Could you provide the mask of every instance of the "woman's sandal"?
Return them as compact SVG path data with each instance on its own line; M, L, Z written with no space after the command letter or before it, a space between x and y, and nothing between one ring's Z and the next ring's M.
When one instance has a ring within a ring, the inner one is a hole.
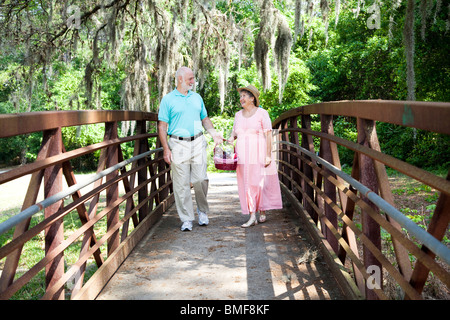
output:
M264 223L266 220L266 215L264 214L260 214L259 217L259 221L260 223Z
M251 216L249 220L244 224L241 225L242 228L247 228L253 225L253 224L256 225L258 224L258 222L256 218L256 214L251 214Z

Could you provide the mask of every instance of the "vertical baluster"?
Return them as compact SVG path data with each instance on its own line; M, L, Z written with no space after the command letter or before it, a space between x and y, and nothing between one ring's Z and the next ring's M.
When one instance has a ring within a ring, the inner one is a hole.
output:
M373 160L369 157L359 153L360 182L376 193L378 193L378 185ZM381 250L381 238L380 227L362 208L361 212L363 233L367 236L376 247ZM376 279L381 289L382 287L382 269L381 264L371 252L363 245L364 263L366 269L368 268L379 271L379 279ZM369 138L366 134L367 126L374 126L374 121L358 118L357 122L358 138L358 143L367 147L370 147ZM371 300L377 300L378 298L375 292L366 285L366 299ZM374 211L379 212L378 207L371 203L363 194L361 198L370 205Z
M314 153L314 147L313 140L312 136L302 132L302 137L301 146L309 151ZM318 221L318 216L316 212L308 201L304 198L303 206L316 224ZM307 164L303 160L301 169L310 181L314 182L314 176L313 169ZM301 115L301 125L303 129L311 130L311 117L308 113L308 115ZM307 182L303 182L302 186L304 189L306 194L310 199L314 201L314 189ZM304 155L305 158L311 161L311 157Z
M283 175L281 177L282 182L291 190L292 190L292 188L291 183L289 179ZM285 152L281 152L281 159L285 162L289 163L290 157L289 153ZM289 178L291 174L291 169L287 166L283 165L282 170ZM287 132L282 132L281 135L281 140L284 141L289 141L289 133ZM281 125L281 129L284 130L288 128L288 122L287 120L283 120ZM280 146L284 149L288 149L287 145L283 144Z
M118 145L114 145L107 148L106 153L106 168L110 167L118 163ZM106 203L108 207L117 200L119 196L118 183L116 183L106 189ZM106 122L105 125L105 140L109 140L118 138L117 129L117 122ZM116 230L113 234L108 240L107 250L108 252L108 256L118 247L120 243L119 230ZM117 207L110 211L107 215L107 230L109 231L111 227L119 222L119 208ZM116 178L119 172L115 171L106 176L106 181Z
M395 208L394 199L391 190L386 170L384 165L378 161L374 161L374 167L377 178L380 195ZM399 270L407 281L409 281L411 277L412 271L408 253L407 251L396 238L392 238L393 245L397 262L399 266ZM365 133L368 141L371 148L377 151L381 151L381 150L377 135L375 121L366 121L367 125L365 127ZM387 215L386 218L396 229L401 230L400 224Z
M450 222L450 196L442 192L441 193L437 202L435 210L427 231L440 241L441 241L447 230L447 228ZM420 293L422 292L423 288L428 277L429 269L421 262L417 260L410 282L413 287ZM428 255L433 258L435 257L435 254L425 246L422 246L422 250ZM450 171L449 169L446 180L450 180Z
M57 164L44 169L44 195L46 199L62 191L62 164ZM50 227L45 230L45 253L47 254L59 245L64 239L63 219L53 223ZM58 281L64 274L64 255L62 252L52 260L53 261L46 266L46 288L50 287ZM48 155L49 157L57 155L62 152L62 139L61 128L58 128L51 133L54 137L50 147ZM62 207L64 201L60 200L49 206L44 209L44 217L46 218L50 217ZM64 289L61 289L53 295L53 299L64 299Z
M2 272L0 280L0 292L5 290L13 281L19 261L23 246L20 246L19 248L7 256ZM44 173L44 169L32 174L31 177L22 207L23 210L36 203L36 201L40 188ZM53 130L48 130L43 132L43 139L40 150L35 161L46 159L48 156L49 149L54 137ZM28 230L31 219L30 217L16 226L14 231L13 240L23 233Z
M294 153L298 154L298 156L290 155L290 164L296 168L301 168L300 153L298 149L294 147L290 147L290 151ZM295 145L299 145L299 135L297 131L291 131L289 135L290 136L289 141ZM291 170L291 178L298 183L300 187L302 184L301 177L295 171ZM293 117L289 119L289 127L292 129L297 129L298 127L297 121L297 117ZM293 190L295 195L300 202L302 202L302 193L298 190ZM294 189L294 185L292 188Z
M329 162L333 164L333 157L332 153L331 144L327 139L321 139L320 148L320 153L322 158ZM325 115L321 115L321 131L328 134L333 135L334 133L333 129L332 116ZM330 198L332 202L336 203L336 188L334 184L330 181L328 179L324 179L324 193ZM326 238L335 252L338 253L338 242L330 230L326 226L323 222L322 227L323 231ZM338 229L337 216L333 209L326 202L324 205L325 215L335 228ZM328 172L334 177L336 176L330 172Z
M342 230L342 236L344 240L348 243L355 256L360 259L358 250L356 237L354 231L348 226L344 222ZM361 293L365 294L365 281L363 276L356 264L352 260L352 266L356 283ZM355 202L348 198L345 208L345 214L349 219L353 220L354 215L355 211ZM359 155L355 151L353 162L352 171L351 175L354 179L359 180ZM345 264L346 252L341 245L338 254L338 256L343 264ZM356 194L358 193L350 184L349 190Z
M169 193L169 188L164 188L160 193L158 198L156 200L156 205L157 205L163 200L167 198ZM167 181L171 180L170 179L170 173L160 175L158 179L158 187L161 188L166 182L166 174L167 176ZM169 165L167 165L163 159L161 159L161 160L157 162L157 172L161 172L166 169ZM163 158L163 151L162 151L155 154L155 159L156 159ZM161 147L161 143L158 136L156 144L156 148L160 148ZM170 189L172 193L171 187L172 189L172 184L170 188Z
M147 139L142 139L135 142L138 146L139 154L146 152L149 150ZM148 189L146 185L138 191L138 202L140 203L146 199L148 195ZM147 172L147 168L143 168L138 171L138 185L144 182L148 178ZM140 222L147 216L148 212L148 203L145 203L139 210L139 220ZM142 134L146 132L146 128L145 121L137 121L137 133ZM146 158L144 158L137 161L137 165L140 166L146 162Z

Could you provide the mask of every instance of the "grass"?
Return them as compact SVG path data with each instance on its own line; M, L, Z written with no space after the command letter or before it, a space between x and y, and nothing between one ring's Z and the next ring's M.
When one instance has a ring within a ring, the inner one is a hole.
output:
M37 263L45 257L45 250L44 231L42 231L24 245L15 278L17 279L30 269ZM26 191L23 187L25 180L19 182L15 181L0 186L0 194L4 195L10 193L5 190L15 190L14 194L9 197L4 197L0 203L2 210L0 214L0 222L6 221L11 216L15 215L21 211L21 204ZM15 293L11 299L29 300L38 299L45 293L45 271L43 268L31 281ZM71 265L77 262L80 254L83 236L81 236L64 251L65 271L69 269ZM74 232L82 226L77 211L74 210L65 216L63 220L64 226L64 237L66 239ZM95 224L94 231L97 239L100 239L106 232L106 216ZM92 256L87 262L84 283L88 280L97 269L97 266ZM13 228L4 234L0 235L0 246L3 246L12 240ZM41 212L33 216L30 223L30 228L36 225L44 219L43 210ZM106 206L106 197L103 192L100 197L97 214ZM71 280L66 285L66 297L70 297L72 286ZM122 218L125 210L126 201L119 206L120 218ZM106 242L100 249L105 260L106 258ZM0 271L3 270L6 258L0 259ZM133 231L133 223L129 224L129 232ZM77 180L82 181L84 175L77 176ZM37 201L41 201L44 197L40 195ZM120 196L124 193L122 188L120 188ZM70 198L65 204L72 202ZM85 206L89 208L89 201Z
M36 236L26 243L22 251L15 279L20 277L37 263L45 257L44 230ZM43 285L45 282L45 271L43 268L30 282L14 294L11 299L15 299L28 300L37 299L45 293L45 288ZM80 254L81 248L82 237L80 237L64 251L65 271L78 260ZM77 212L73 211L64 217L64 228L65 238L78 229L81 225ZM106 233L106 219L104 218L95 224L95 233L98 239ZM94 261L91 257L87 264L87 269L90 273L85 276L85 281L94 273L97 268ZM0 236L0 243L4 246L12 237L12 231ZM34 226L38 223L43 220L43 214L41 213L32 218L30 227ZM66 288L66 294L70 294L70 284ZM0 269L3 269L5 258L0 263ZM106 252L106 244L101 249L102 252ZM0 221L5 220L3 216ZM100 211L103 206L99 207Z
M422 228L427 230L431 221L439 196L439 192L431 187L395 171L388 169L389 180L394 199L395 207ZM423 291L423 295L425 299L450 299L450 293L448 288L431 272L428 278ZM382 229L381 235L384 243L384 252L386 256L390 256L390 260L395 264L394 252L390 234L389 234ZM397 284L389 283L389 278L387 278L387 283L385 283L385 287L391 288L387 290L390 294L391 298L399 298L399 292ZM442 241L445 245L450 246L450 229L447 229ZM441 170L432 173L445 178L448 172ZM416 261L416 257L411 254L408 254L413 267ZM450 267L437 259L438 263L448 271L450 271ZM404 231L407 236L418 245L420 245L413 236L409 235L405 229Z

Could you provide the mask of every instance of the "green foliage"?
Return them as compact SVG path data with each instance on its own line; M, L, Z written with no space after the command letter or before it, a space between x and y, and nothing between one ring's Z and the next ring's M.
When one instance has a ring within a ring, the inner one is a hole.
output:
M405 84L401 81L403 74L398 71L404 69L402 53L402 48L390 49L387 37L375 35L363 40L357 39L339 44L329 49L312 52L307 66L313 71L313 84L318 88L311 93L317 101L332 101L358 99L358 100L373 99L400 100L405 98L405 91L400 89Z
M446 169L450 164L450 137L447 135L439 134L422 130L385 123L377 123L377 130L380 142L381 148L384 152L406 162L410 163L419 167L432 169L441 167Z
M62 128L63 142L67 151L76 149L93 144L101 142L104 136L104 124L95 124L91 125L87 125L75 127L70 127ZM100 155L100 150L76 158L70 161L74 169L75 170L81 172L93 171L97 169L96 164L98 163L98 159Z
M342 138L353 142L357 142L357 130L356 126L355 119L349 119L345 117L340 116L335 118L333 123L334 127L334 131L335 135ZM342 146L338 145L338 150L341 163L341 166L344 167L346 166L351 167L353 163L354 155L353 151Z
M213 116L215 117L211 117L211 121L213 124L216 130L217 131L223 134L224 138L226 138L230 136L233 126L234 120L235 119L230 117L224 116Z
M448 28L450 27L450 9L448 6L447 10L441 10L439 14L428 23L425 34L425 40L419 40L421 26L416 24L417 34L416 57L415 61L416 65L415 71L416 73L417 91L416 95L418 100L423 101L441 101L450 102L450 61L449 57L450 47L450 33Z
M20 65L16 62L9 56L1 57L0 55L0 106L9 99L10 94L16 90L18 84L14 76L14 74Z
M289 75L284 92L281 105L279 102L279 94L278 79L275 77L272 82L271 90L262 93L260 97L261 104L269 113L273 121L275 119L284 112L290 109L302 106L311 103L311 99L308 93L316 87L310 83L311 75L310 71L304 61L292 54L290 60L290 66Z
M25 135L0 139L0 167L5 166L18 165L34 161L40 148L42 137L42 133L34 133Z

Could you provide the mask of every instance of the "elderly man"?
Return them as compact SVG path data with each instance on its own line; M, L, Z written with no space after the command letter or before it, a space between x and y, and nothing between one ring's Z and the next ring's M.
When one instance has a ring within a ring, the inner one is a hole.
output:
M186 67L181 67L176 73L177 88L162 98L160 105L158 119L158 133L164 152L164 159L171 167L175 201L178 214L182 223L181 231L191 231L193 222L195 218L190 188L190 182L193 185L197 207L199 225L207 225L209 222L208 218L209 208L207 200L208 182L206 156L207 143L203 133L202 126L212 136L216 145L223 142L223 136L215 131L214 127L208 116L202 97L198 94L192 91L195 80L193 71Z

